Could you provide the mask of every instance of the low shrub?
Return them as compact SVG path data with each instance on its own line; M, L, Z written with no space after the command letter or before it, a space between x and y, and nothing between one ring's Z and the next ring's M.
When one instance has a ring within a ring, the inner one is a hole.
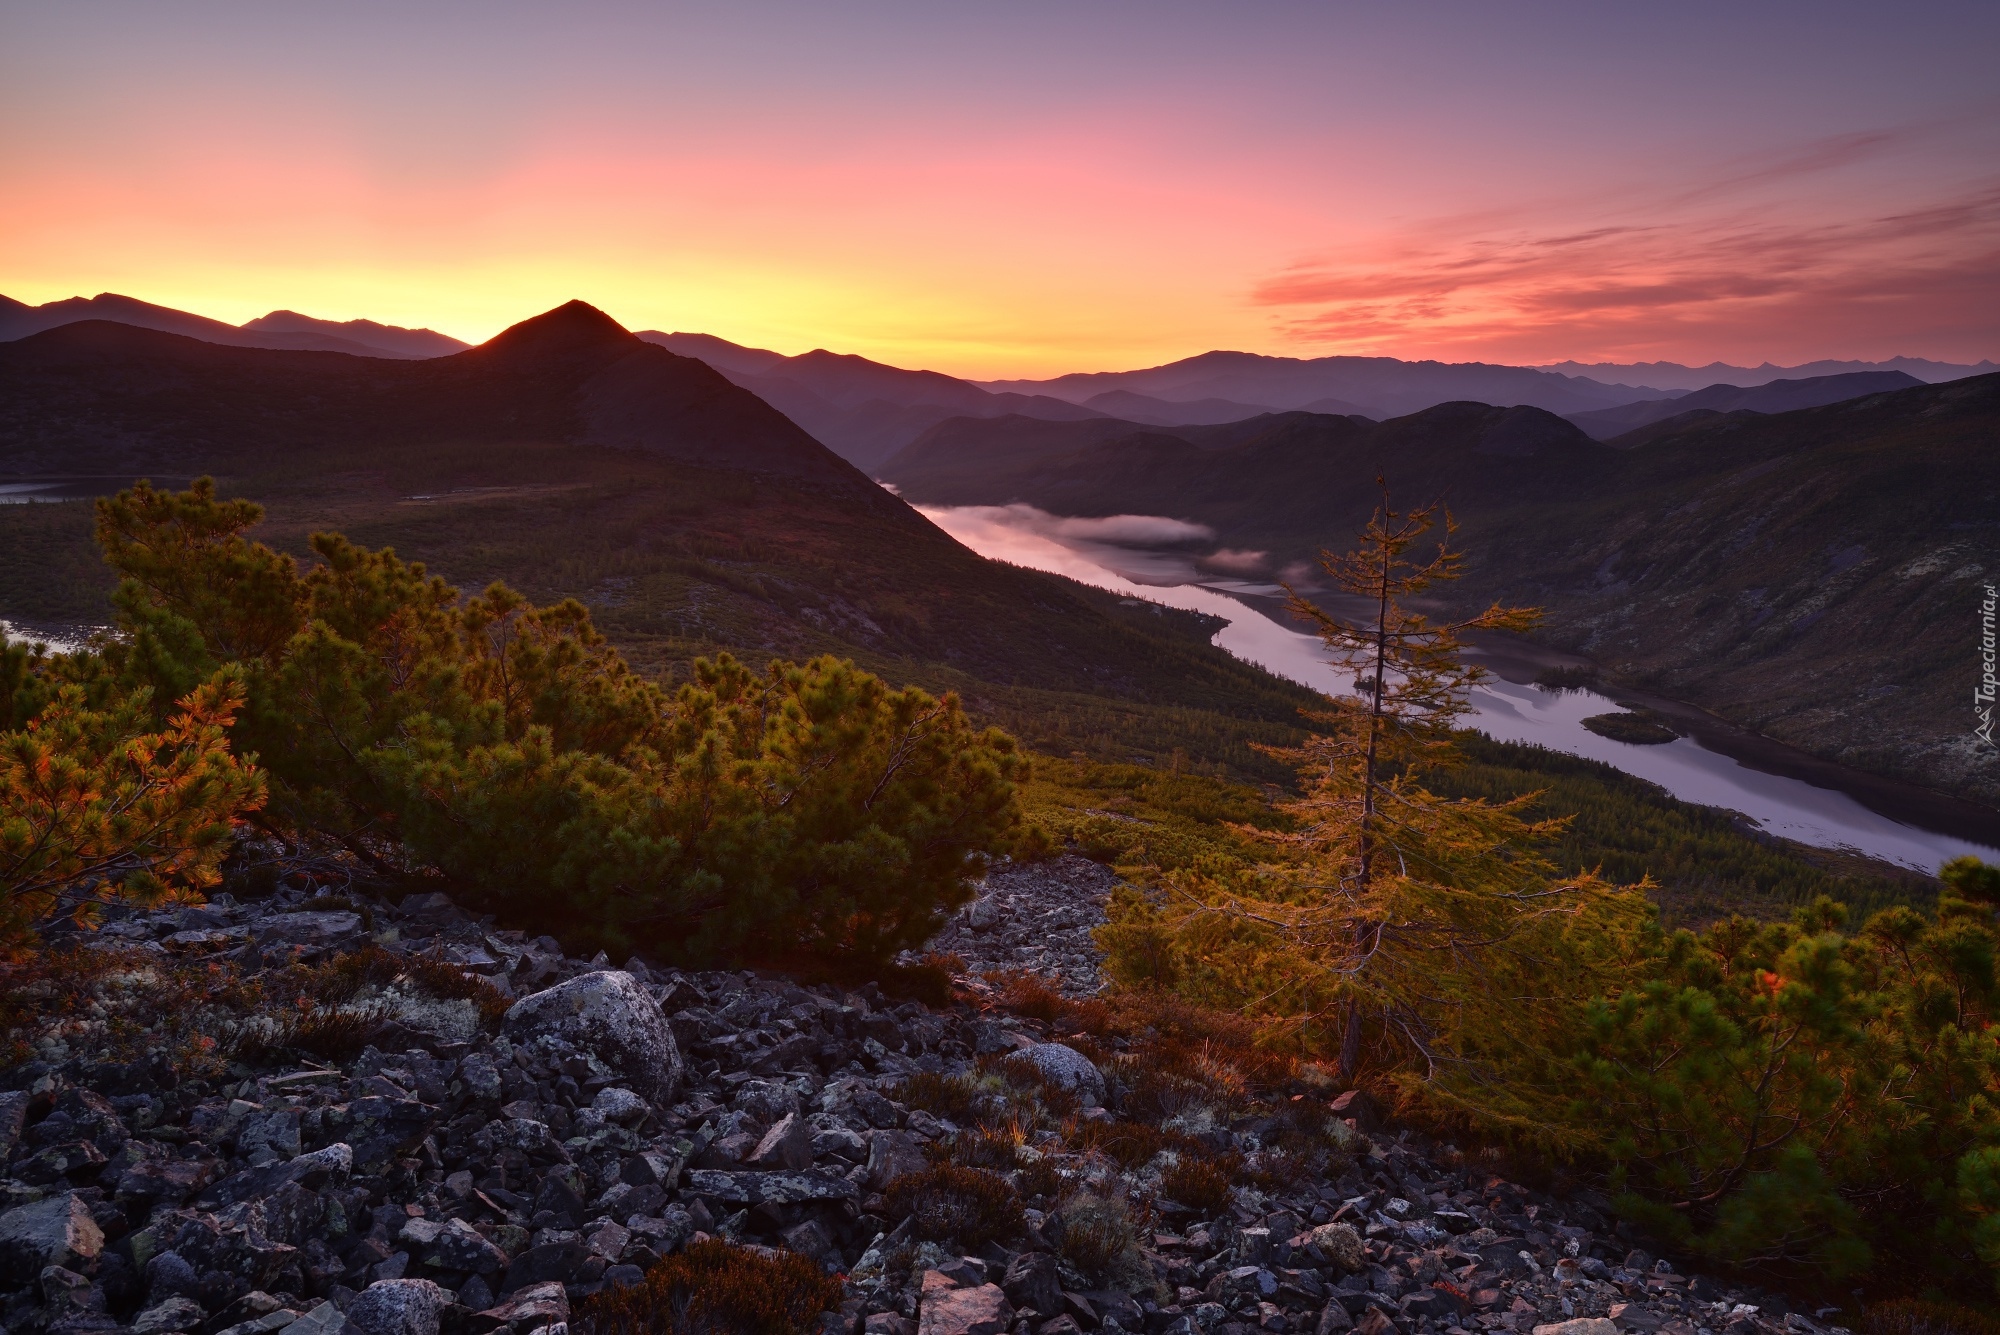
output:
M652 1266L642 1283L625 1288L609 1287L584 1299L571 1315L570 1328L577 1335L803 1335L817 1328L820 1315L839 1306L842 1284L806 1257L708 1239Z
M1018 1235L1025 1223L1020 1196L1006 1180L993 1172L946 1162L896 1179L884 1195L890 1214L910 1219L918 1236L931 1241L953 1240L970 1249Z
M953 1122L968 1123L976 1120L981 1101L980 1094L973 1081L965 1076L946 1076L920 1071L912 1075L898 1086L894 1094L895 1100L910 1108L921 1110Z
M1169 1144L1170 1136L1151 1126L1138 1122L1092 1121L1079 1126L1069 1141L1075 1153L1100 1153L1128 1171L1144 1166Z
M940 1149L943 1160L969 1167L1002 1172L1014 1170L1020 1162L1020 1152L1026 1138L1023 1129L1015 1122L998 1127L981 1127L955 1136Z
M1114 1196L1080 1195L1063 1202L1059 1212L1061 1222L1056 1246L1060 1255L1088 1279L1100 1283L1110 1283L1131 1274L1135 1262L1143 1269L1138 1250L1138 1234L1125 1199Z
M1184 1153L1163 1171L1159 1193L1167 1199L1186 1207L1204 1217L1213 1218L1227 1210L1233 1198L1230 1174L1213 1162Z

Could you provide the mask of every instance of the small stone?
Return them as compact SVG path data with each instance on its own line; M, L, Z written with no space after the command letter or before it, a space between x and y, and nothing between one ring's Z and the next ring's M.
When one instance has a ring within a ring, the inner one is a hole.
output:
M1618 1324L1608 1318L1586 1317L1555 1323L1534 1326L1532 1335L1620 1335Z
M358 1335L357 1330L333 1301L322 1301L302 1315L286 1328L290 1335Z
M565 1286L561 1281L548 1281L525 1286L512 1293L504 1302L479 1314L483 1326L505 1325L516 1331L524 1332L567 1321L570 1309Z
M609 1122L619 1125L633 1125L643 1120L651 1111L649 1105L641 1098L629 1090L615 1086L601 1089L593 1099L591 1107Z
M1346 1273L1357 1273L1365 1266L1367 1259L1366 1249L1359 1234L1352 1225L1342 1222L1319 1225L1308 1234L1311 1244L1317 1247L1330 1263Z
M1054 1085L1083 1095L1090 1104L1102 1104L1106 1090L1104 1076L1089 1059L1075 1049L1061 1043L1041 1043L1019 1050L1005 1060L1010 1063L1027 1062Z
M1012 1321L1013 1310L1001 1288L991 1283L969 1288L933 1288L926 1281L918 1319L919 1335L1005 1335Z
M193 1266L176 1251L168 1250L159 1253L147 1261L145 1268L149 1299L154 1305L172 1296L196 1297L200 1280Z
M1001 1283L1008 1298L1018 1307L1031 1308L1045 1316L1050 1316L1060 1312L1062 1305L1062 1292L1059 1268L1055 1258L1045 1253L1022 1252L1009 1263Z
M812 1129L798 1113L790 1113L770 1128L745 1161L747 1167L768 1170L778 1169L800 1171L811 1168L813 1163Z
M164 1335L192 1330L206 1319L207 1314L200 1304L187 1297L175 1296L142 1311L134 1318L132 1329L135 1335Z
M419 1279L393 1279L375 1282L353 1299L346 1314L348 1320L364 1335L438 1335L441 1315L449 1302L445 1290L431 1281Z

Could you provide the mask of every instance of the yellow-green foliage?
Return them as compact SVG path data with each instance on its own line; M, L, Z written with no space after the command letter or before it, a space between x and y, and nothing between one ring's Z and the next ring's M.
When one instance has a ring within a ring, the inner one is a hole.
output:
M1624 990L1595 1004L1577 1060L1583 1081L1564 1114L1606 1149L1628 1194L1627 1206L1676 1240L1724 1258L1809 1261L1837 1273L1856 1273L1875 1261L2000 1277L2000 1034L1993 1027L2000 1004L1999 870L1962 858L1943 870L1947 888L1933 917L1903 907L1882 911L1850 936L1841 907L1825 900L1783 924L1728 920L1700 934L1677 932L1637 968Z
M32 923L59 908L84 916L108 899L123 898L152 903L170 895L196 892L219 879L218 866L230 848L233 820L263 802L264 776L230 752L226 732L243 702L241 680L226 670L196 687L155 727L149 692L141 688L94 704L84 684L59 682L17 731L0 732L0 950L21 940Z
M115 598L128 641L107 649L105 671L115 680L177 691L226 665L241 676L249 700L232 738L269 771L271 823L336 838L366 856L431 864L474 900L580 943L695 960L807 951L883 959L923 941L968 894L975 853L1005 845L1017 818L1012 785L1025 766L1011 738L970 724L955 698L899 689L831 657L755 672L727 656L694 665L693 678L671 694L631 671L574 600L539 609L500 584L471 600L388 550L366 551L336 534L315 534L311 569L244 536L261 514L250 502L218 500L207 479L181 494L140 486L99 504L98 539L122 579Z

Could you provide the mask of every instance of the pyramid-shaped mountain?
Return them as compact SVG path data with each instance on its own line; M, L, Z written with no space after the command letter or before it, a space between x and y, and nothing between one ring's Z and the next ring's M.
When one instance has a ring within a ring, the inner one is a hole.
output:
M635 449L695 463L759 473L865 482L861 476L782 414L702 363L640 340L593 306L574 301L503 331L485 344L454 355L407 363L330 353L241 348L105 321L81 321L0 346L0 474L223 471L297 450L334 451L348 444L534 441Z

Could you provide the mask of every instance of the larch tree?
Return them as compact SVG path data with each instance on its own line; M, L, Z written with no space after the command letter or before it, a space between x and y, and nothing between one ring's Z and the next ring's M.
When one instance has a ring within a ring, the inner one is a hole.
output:
M1588 957L1625 933L1566 930L1577 919L1606 913L1629 924L1645 917L1643 902L1588 875L1563 878L1540 850L1564 823L1528 815L1539 793L1498 802L1440 797L1423 786L1425 774L1464 763L1452 736L1486 670L1464 661L1465 635L1481 631L1525 631L1537 623L1537 611L1498 605L1459 620L1433 620L1408 602L1462 573L1463 555L1448 544L1455 525L1437 504L1402 512L1393 508L1385 484L1381 503L1350 552L1321 554L1320 566L1343 602L1327 608L1288 587L1290 612L1313 626L1338 667L1354 674L1356 693L1308 716L1314 732L1301 746L1273 752L1299 768L1302 795L1281 805L1295 822L1289 831L1259 834L1285 851L1269 882L1278 893L1235 899L1227 911L1261 926L1292 956L1314 1014L1304 1017L1330 1038L1337 1031L1339 1076L1352 1083L1371 1037L1386 1066L1427 1083L1517 1044L1523 1025L1544 1031L1568 1025L1569 1001L1596 971ZM1548 986L1552 969L1567 974L1559 990Z

